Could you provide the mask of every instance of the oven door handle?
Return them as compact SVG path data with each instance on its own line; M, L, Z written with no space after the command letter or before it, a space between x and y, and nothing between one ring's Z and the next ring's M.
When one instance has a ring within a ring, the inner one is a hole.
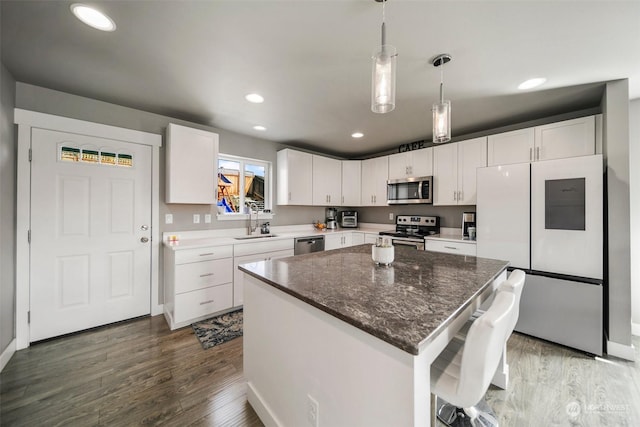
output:
M413 242L409 241L397 240L393 239L391 243L395 246L406 246L413 247L418 250L424 250L424 243L422 242Z

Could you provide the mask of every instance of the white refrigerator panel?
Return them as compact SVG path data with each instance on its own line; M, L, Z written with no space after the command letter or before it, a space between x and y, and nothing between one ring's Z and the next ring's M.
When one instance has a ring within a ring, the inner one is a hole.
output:
M522 269L530 269L530 163L522 163L477 169L477 203L476 207L477 215L477 256L482 257L506 260L510 261L510 266Z
M531 269L536 270L596 279L603 279L603 161L600 155L536 162L531 165Z

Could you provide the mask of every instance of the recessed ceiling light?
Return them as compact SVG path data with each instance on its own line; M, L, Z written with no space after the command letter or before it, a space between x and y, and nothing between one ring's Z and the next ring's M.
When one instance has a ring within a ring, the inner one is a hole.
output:
M519 90L526 90L534 88L539 86L545 83L546 82L546 78L532 78L521 83L518 87Z
M80 3L74 3L70 7L75 16L84 23L99 30L106 31L113 31L117 28L115 22L107 15L94 8Z
M245 99L248 101L252 103L260 103L264 102L264 98L260 95L256 93L252 93L247 95L246 94Z
M360 132L356 132L351 135L353 139L354 138L361 138L365 135L364 134Z
M265 127L261 125L257 125L253 126L253 129L259 131L266 131L266 127Z

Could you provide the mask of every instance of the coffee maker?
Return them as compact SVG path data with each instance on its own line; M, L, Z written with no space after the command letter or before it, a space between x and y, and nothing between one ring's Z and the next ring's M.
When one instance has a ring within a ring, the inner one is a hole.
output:
M337 209L335 208L326 208L326 219L325 221L327 230L328 229L336 229L337 227L337 216L338 218Z
M463 239L475 240L476 212L463 212L462 221L462 231ZM472 228L472 234L470 237L469 228Z

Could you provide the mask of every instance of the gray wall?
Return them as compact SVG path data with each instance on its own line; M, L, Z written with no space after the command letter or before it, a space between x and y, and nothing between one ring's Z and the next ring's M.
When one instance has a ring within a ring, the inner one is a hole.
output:
M607 82L603 102L603 151L607 164L606 202L607 206L607 232L606 250L608 258L608 340L627 346L631 345L631 295L630 239L630 228L629 133L629 104L628 79Z
M398 206L372 207L364 209L353 208L359 211L359 221L370 223L389 224L390 228L394 228L395 220L389 220L389 213L394 213L394 219L396 215L435 215L440 216L441 227L458 228L462 228L462 212L476 212L475 205L471 206L443 206L421 205L396 205Z
M0 353L4 351L15 336L15 271L16 189L16 169L17 149L14 128L15 81L4 65L0 63L0 219Z
M630 170L630 221L631 249L630 256L632 260L640 260L640 168L633 166ZM630 126L629 141L629 152L630 164L636 166L640 164L640 99L636 99L630 102L629 121ZM640 336L640 263L636 261L631 263L631 298L632 320L632 334Z
M166 126L170 123L175 123L219 133L220 153L247 157L269 161L276 167L276 152L285 147L281 144L262 139L254 138L220 129L116 105L45 88L18 82L16 86L16 106L23 109L143 131L164 135ZM164 173L165 167L164 148L160 149L160 232L232 228L245 227L246 221L219 221L215 219L216 207L208 205L186 205L172 204L168 205L164 203ZM323 219L325 209L318 207L284 206L273 206L276 215L270 224L275 225L310 224L317 219ZM213 214L212 224L204 224L202 216L207 213ZM173 224L164 224L164 217L167 212L173 214ZM193 224L193 214L201 214L201 224ZM276 175L274 170L273 176L275 193Z

